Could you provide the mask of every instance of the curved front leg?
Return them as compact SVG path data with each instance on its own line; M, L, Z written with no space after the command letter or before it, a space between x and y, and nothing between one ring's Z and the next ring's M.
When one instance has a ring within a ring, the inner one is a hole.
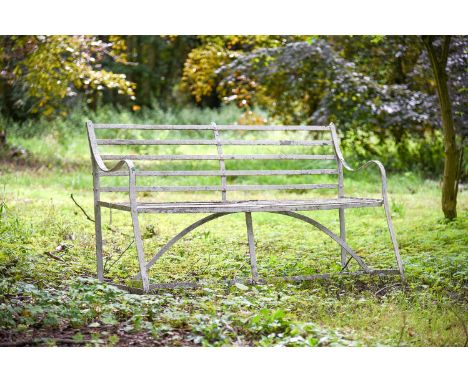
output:
M330 124L330 129L335 152L338 161L341 163L342 167L352 172L364 169L371 165L374 165L378 167L381 177L381 191L384 209L387 221L389 231L396 259L397 264L402 282L405 282L404 270L399 250L395 232L392 221L391 216L387 192L387 180L385 168L381 162L376 160L371 160L358 167L357 169L353 169L345 160L341 151L338 138L334 124Z
M93 127L92 122L88 120L87 124L88 137L92 157L95 195L96 236L98 265L98 279L103 281L102 250L102 237L100 217L99 192L99 178L98 171L110 173L120 170L124 166L128 167L129 177L129 199L134 235L143 287L145 292L149 292L149 282L147 273L142 240L139 224L136 195L136 169L134 163L130 160L121 160L113 167L109 169L102 160L98 150L95 133Z
M134 166L129 166L129 194L131 213L132 221L137 252L139 264L141 279L142 279L143 289L145 293L149 291L149 281L147 273L142 239L139 225L139 221L136 198L136 171Z

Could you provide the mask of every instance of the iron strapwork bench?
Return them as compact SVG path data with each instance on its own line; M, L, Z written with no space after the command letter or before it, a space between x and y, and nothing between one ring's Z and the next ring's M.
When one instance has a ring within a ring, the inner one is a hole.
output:
M341 246L341 273L345 273L350 260L355 260L359 265L362 273L376 274L399 273L404 282L404 271L391 218L387 193L386 171L380 162L372 160L359 167L356 171L374 165L381 173L381 198L345 197L343 182L343 170L355 171L344 161L335 126L280 126L200 125L134 125L94 124L89 120L86 125L88 134L93 170L95 229L98 280L104 281L101 211L102 207L130 212L139 264L139 273L134 277L141 280L144 293L161 285L149 283L148 269L182 237L203 224L229 214L245 213L252 279L252 283L265 281L258 274L252 219L252 212L264 212L280 214L299 219L314 226ZM349 208L379 207L384 209L398 269L370 269L346 242L345 210ZM209 214L182 230L165 245L148 262L145 257L138 216L143 213L196 213ZM285 190L299 192L324 189L337 190L336 195L330 198L284 199L255 199L231 200L228 196L230 192ZM102 148L111 146L149 148L169 145L183 147L210 146L217 149L215 154L102 154ZM309 177L313 175L336 175L334 183L280 184L233 184L238 177L293 176ZM194 193L204 191L219 192L221 197L218 201L203 201L186 200L179 202L145 201L138 197L139 192L152 193L187 192ZM103 130L125 132L184 132L190 135L182 139L98 139L95 132ZM321 223L297 211L332 210L339 211L340 234L336 235ZM157 185L155 181L164 177L219 177L219 185ZM161 164L176 161L191 161L192 165L189 170L157 170L137 169L133 161ZM308 164L300 169L257 169L267 161L292 161ZM330 149L329 153L311 154L283 153L271 152L278 146L309 148ZM252 133L265 132L288 134L295 133L301 135L301 139L251 139ZM226 153L226 148L243 147L269 147L268 153ZM101 186L101 177L128 177L128 186ZM102 194L110 192L128 192L128 199L120 202L102 200ZM220 166L215 170L193 169L193 164L202 163L217 161ZM253 169L228 169L228 164L241 160L248 164L256 163ZM305 280L330 276L326 275L294 276L285 279L294 280ZM137 186L137 179L150 177L155 180L150 186ZM333 163L327 168L315 168L314 163ZM119 161L109 169L103 161ZM198 139L201 133L210 134L210 139ZM318 134L325 135L327 139L315 139Z

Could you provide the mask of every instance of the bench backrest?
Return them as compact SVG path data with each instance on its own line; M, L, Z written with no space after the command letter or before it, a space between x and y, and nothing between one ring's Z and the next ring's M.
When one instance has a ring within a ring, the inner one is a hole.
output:
M98 124L87 122L89 140L104 161L114 161L124 159L134 160L137 170L137 192L184 192L212 191L219 192L222 200L227 200L229 191L290 190L303 193L307 190L335 190L341 197L343 192L343 182L342 169L337 158L337 149L338 141L334 125L324 126L257 126L235 125L162 125ZM100 192L127 192L128 188L124 182L107 186L98 182ZM124 177L128 173L122 170L112 174L107 174L97 171L96 176L109 178ZM180 179L194 181L189 185L180 185ZM324 177L329 179L325 182L316 182L315 178L323 181ZM170 180L178 178L176 185ZM249 179L255 179L257 184L253 184ZM265 139L260 136L267 134Z

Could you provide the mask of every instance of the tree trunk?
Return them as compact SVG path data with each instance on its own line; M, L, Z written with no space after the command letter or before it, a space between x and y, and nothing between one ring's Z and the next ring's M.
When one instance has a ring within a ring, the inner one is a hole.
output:
M442 124L444 139L444 148L445 158L442 191L442 209L446 218L451 220L457 217L456 209L458 188L459 170L459 158L460 152L457 147L455 130L450 97L448 89L446 67L450 42L450 36L445 36L443 42L440 54L438 55L433 44L434 36L424 36L423 40L427 50L433 73L437 89L442 119Z
M9 107L8 93L7 92L8 90L4 80L0 78L0 105L3 109L3 110L7 117L3 119L4 123L0 125L0 151L6 148L7 144L7 124L5 120L6 119L8 120L10 116Z
M7 146L6 133L6 127L7 126L3 127L4 126L0 127L0 152L1 150L1 149Z

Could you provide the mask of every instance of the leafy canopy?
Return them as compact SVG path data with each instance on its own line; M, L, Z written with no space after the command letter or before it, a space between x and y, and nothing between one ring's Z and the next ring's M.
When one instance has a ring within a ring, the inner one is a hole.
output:
M107 43L96 36L75 36L58 35L54 36L4 36L0 38L0 66L3 68L0 75L6 82L12 92L19 92L24 96L16 98L17 108L25 108L30 112L48 116L59 110L63 110L64 102L81 95L89 104L96 94L105 88L116 89L119 93L130 97L134 96L134 84L126 79L125 74L114 73L103 68L103 63L110 60L120 62L126 62L125 48L125 42L118 37L110 36Z

